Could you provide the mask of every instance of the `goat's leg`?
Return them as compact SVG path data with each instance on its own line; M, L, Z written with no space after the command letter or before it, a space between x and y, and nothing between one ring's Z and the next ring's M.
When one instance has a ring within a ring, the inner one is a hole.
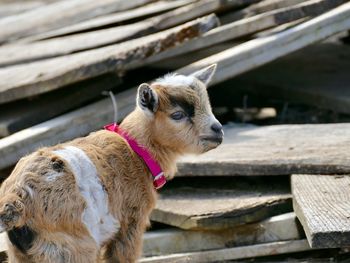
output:
M114 263L118 262L123 263L132 263L137 261L140 257L142 253L142 239L147 223L145 222L136 222L134 221L125 226L122 225L120 230L112 240L102 249L101 253L101 263Z

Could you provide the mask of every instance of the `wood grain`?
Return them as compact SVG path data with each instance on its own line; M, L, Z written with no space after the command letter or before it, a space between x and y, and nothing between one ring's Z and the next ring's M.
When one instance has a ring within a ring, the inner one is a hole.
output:
M269 180L269 184L261 184L262 180L255 180L237 179L233 182L228 178L207 178L206 180L202 179L200 186L198 183L194 184L187 181L183 186L174 186L175 181L168 184L166 188L160 192L159 199L156 206L151 215L151 220L185 229L222 229L252 222L256 222L277 214L291 211L291 203L289 186L286 180Z
M317 175L300 175L293 175L291 180L293 195L293 203L294 209L305 230L307 237L311 247L316 248L347 247L350 246L350 196L349 192L350 180L350 175L339 176Z
M312 23L310 24L304 24L279 34L250 41L201 60L188 66L185 70L192 69L201 63L218 63L219 68L213 82L218 83L250 70L295 50L298 45L307 45L316 41L319 36L312 36L312 28L316 29L318 21ZM201 37L188 42L181 46L170 51L166 54L160 54L146 60L145 63L149 64L155 61L163 60L183 54L206 48L223 42L245 36L283 24L303 18L315 16L321 14L334 7L346 1L342 0L312 0L293 6L279 9L244 19L218 27L205 34ZM337 26L329 30L324 29L324 33L331 34L335 30ZM309 38L314 39L305 44L303 38ZM333 22L328 21L331 28ZM334 18L338 17L334 14Z
M131 24L77 34L32 43L0 47L0 67L28 62L61 56L82 51L101 47L133 39L154 33L180 24L215 11L226 6L221 5L219 0L213 1L207 0L185 6L145 20Z
M324 14L283 32L270 36L259 39L252 40L245 43L191 64L179 71L179 73L188 71L189 69L196 70L210 65L214 63L218 63L217 72L212 81L212 85L229 79L257 67L316 42L324 39L340 32L350 29L350 3L346 3Z
M143 247L143 256L151 256L162 255L186 252L192 252L204 250L225 248L229 247L244 246L272 242L302 239L304 235L300 228L294 213L288 213L272 217L263 221L257 223L247 224L227 229L214 231L191 231L174 228L154 230L145 233Z
M143 60L148 57L174 47L192 38L197 37L210 30L218 25L218 18L214 15L209 15L168 30L141 38L102 48L43 61L0 69L0 103L7 102L39 94L57 89L63 86L111 72L115 72L122 74L127 64L139 65L143 65Z
M222 16L219 20L224 24L236 21L241 19L246 18L267 12L282 8L289 7L305 2L304 0L265 0L251 5L241 10L237 11L231 12Z
M140 260L141 263L159 263L170 262L174 263L191 262L223 262L227 260L241 259L265 256L277 255L282 254L289 253L306 251L311 250L306 240L296 240L294 241L285 241L270 243L256 245L250 246L246 246L222 249L197 252L182 253L162 256L146 258Z
M83 81L43 95L29 100L21 100L21 101L8 104L0 105L0 138L4 137L29 127L45 121L65 113L92 102L97 99L101 99L103 96L101 95L102 91L109 90L118 86L121 84L121 80L116 75L110 74Z
M113 12L125 10L151 2L153 0L135 0L131 1L117 0L102 0L98 1L92 0L65 0L52 3L20 14L7 17L0 20L0 43L2 43L15 40L19 38L36 34L59 28L63 26L70 25L84 20Z
M137 19L166 11L177 8L196 1L197 0L178 0L174 1L158 1L154 3L147 4L140 7L129 10L101 16L71 25L61 28L40 34L21 39L19 42L22 43L36 41L70 34L97 29L108 26L116 25L123 22L124 23L128 21Z
M226 129L225 134L224 143L216 149L199 156L189 156L181 159L178 164L178 175L199 175L203 176L222 175L286 175L296 173L319 174L325 174L350 173L350 165L348 161L350 154L348 150L350 146L350 124L316 124L312 125L281 125L258 127L235 127Z

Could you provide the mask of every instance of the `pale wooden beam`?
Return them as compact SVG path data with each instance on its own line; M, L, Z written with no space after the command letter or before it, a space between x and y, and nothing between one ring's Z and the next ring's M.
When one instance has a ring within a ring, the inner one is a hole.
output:
M19 14L0 19L0 43L14 40L19 38L44 32L64 26L72 24L91 18L110 13L130 9L150 2L153 0L135 0L131 1L119 0L101 0L97 1L93 0L65 0L56 2Z
M312 248L326 248L349 247L350 243L350 196L349 192L350 180L350 175L303 175L300 174L292 176L291 180L293 196L293 204L295 212L302 224L306 233L308 240Z
M181 46L172 50L165 54L160 54L144 61L145 64L150 64L155 61L164 60L168 58L175 57L181 54L188 53L230 40L245 36L303 18L319 15L345 2L345 0L311 0L297 5L279 9L224 25L208 32L201 37L188 42ZM296 28L297 32L293 28L288 31L291 36L279 34L274 35L269 38L256 39L230 49L225 52L219 53L210 57L207 61L211 60L216 63L225 63L226 59L228 66L223 64L223 71L227 71L223 76L229 73L231 77L241 73L238 66L235 70L230 70L231 62L225 58L232 58L232 63L241 62L248 65L246 71L262 64L254 64L258 56L262 54L262 50L265 50L265 45L269 53L263 52L266 56L272 60L280 56L270 47L277 46L282 50L284 45L278 46L282 43L292 42L288 45L300 45L301 41L297 39L293 42L293 35L300 34L306 38L313 28L317 28L318 20L313 24L305 24L306 29L303 24ZM333 29L323 31L327 33L327 37L342 30L341 28L337 29L337 24ZM320 40L316 34L309 42L312 43ZM332 19L325 20L331 28ZM283 55L289 53L289 46L284 51ZM219 82L221 82L221 75L215 75ZM247 64L252 57L254 61ZM334 13L334 19L338 16ZM236 61L234 56L238 56ZM333 30L334 33L328 32Z
M18 41L21 43L40 40L74 33L79 32L97 29L103 27L135 19L139 19L153 14L159 13L180 7L196 1L197 0L177 0L175 1L159 1L142 6L134 9L101 16L94 18L61 28L44 33L21 39Z
M216 231L195 231L183 230L175 228L155 230L150 231L145 233L143 245L143 256L151 256L171 254L185 252L191 252L203 250L216 249L231 247L251 245L263 243L300 239L304 237L302 230L301 232L294 213L288 213L275 216L260 222L251 224L246 224L232 228L223 229Z
M179 73L183 72L194 71L214 63L218 64L217 72L212 81L212 85L219 83L247 71L267 63L285 55L300 49L306 46L324 39L340 32L350 29L350 3L345 3L337 8L288 30L268 37L252 40L240 45L196 62L178 71Z
M119 44L113 45L98 49L88 51L43 61L0 69L0 103L7 102L35 95L54 90L69 84L111 72L120 73L124 72L127 64L131 63L135 65L143 66L143 60L148 57L167 50L176 46L192 38L197 37L210 30L218 25L218 18L214 15L210 15L195 20L171 29Z
M191 262L219 262L229 260L249 258L255 257L268 256L290 253L298 252L307 251L311 250L306 240L296 240L294 241L285 241L277 242L255 245L230 248L214 250L195 252L183 253L168 255L146 258L141 259L139 262L144 263L161 263L170 262L174 263Z
M101 47L133 39L154 33L186 22L190 20L216 11L222 9L229 8L235 5L236 1L229 1L223 4L221 0L205 0L181 7L171 11L131 24L120 26L99 30L71 35L41 41L33 43L9 45L0 48L0 67L25 63L43 59L57 57L77 52Z

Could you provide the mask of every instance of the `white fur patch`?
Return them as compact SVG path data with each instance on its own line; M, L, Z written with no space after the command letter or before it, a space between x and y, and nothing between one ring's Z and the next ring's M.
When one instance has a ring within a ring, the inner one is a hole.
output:
M63 149L55 151L54 152L68 163L75 177L78 186L82 195L86 201L87 206L83 213L82 218L83 223L85 224L91 235L99 246L114 235L120 229L120 223L110 213L108 207L108 197L102 186L101 182L98 176L96 167L85 153L84 151L76 147L68 146Z
M194 82L194 77L192 76L188 76L173 74L168 74L161 78L157 79L155 83L160 84L166 86L191 86Z
M44 175L47 177L45 177L46 181L50 182L54 181L59 177L64 175L64 173L62 173L53 171Z

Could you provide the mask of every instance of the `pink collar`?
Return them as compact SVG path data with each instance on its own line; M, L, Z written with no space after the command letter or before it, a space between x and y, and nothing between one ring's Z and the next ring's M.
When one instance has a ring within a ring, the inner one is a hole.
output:
M148 167L153 177L153 184L156 189L159 189L166 184L166 179L162 170L159 164L152 156L149 151L142 146L139 145L136 140L132 138L115 123L113 123L105 126L104 127L105 130L108 130L114 132L118 134L125 139L133 150L139 157L143 159L145 163Z

